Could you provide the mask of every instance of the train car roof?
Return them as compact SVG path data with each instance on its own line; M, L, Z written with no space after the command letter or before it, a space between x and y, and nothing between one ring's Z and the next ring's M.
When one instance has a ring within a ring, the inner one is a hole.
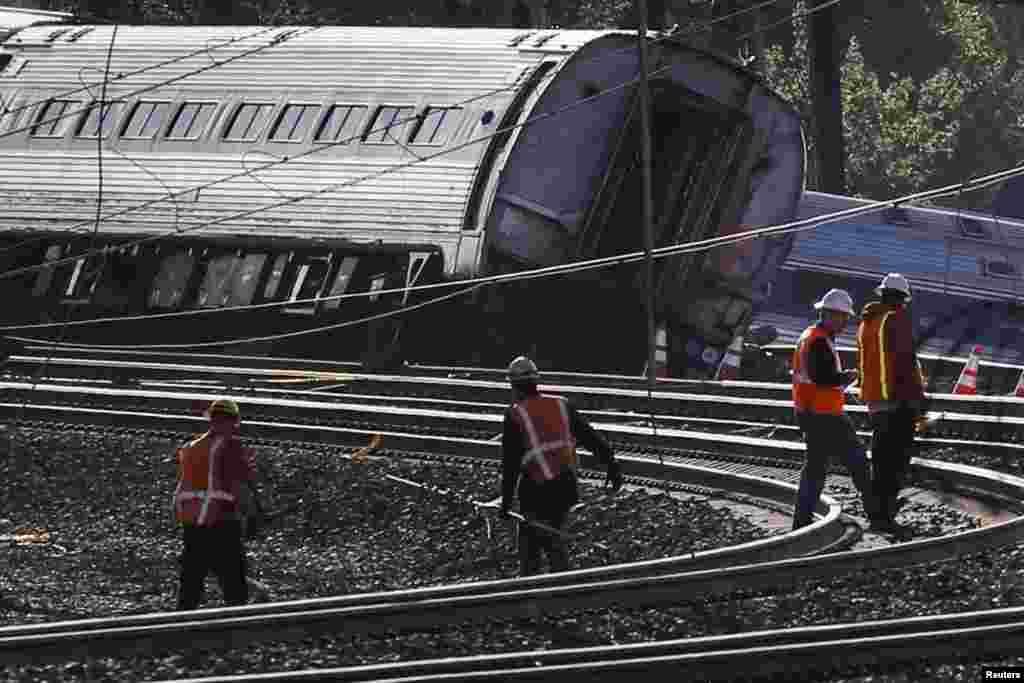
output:
M0 6L0 43L11 34L26 27L39 24L65 23L71 21L73 17L68 13L47 11L6 6Z
M188 77L189 85L253 89L263 84L273 89L341 87L374 92L424 90L476 93L509 87L527 67L545 58L569 55L591 41L615 31L529 31L520 29L398 28L332 26L327 27L191 26L144 26L120 25L114 37L113 26L25 27L1 46L28 59L16 77L19 86L59 87L80 85L82 68L103 68L113 38L111 73L126 74L191 53L195 55L131 77L132 85L157 84L219 62L217 66Z
M113 73L128 74L140 69L148 69L144 74L131 76L132 85L161 83L217 61L221 65L189 77L189 84L252 89L264 82L269 88L294 87L321 87L326 83L343 84L344 88L403 91L425 89L473 93L506 87L521 75L523 68L547 59L568 56L594 40L608 35L635 36L634 31L616 29L600 30L331 26L152 26L118 25L115 37L113 25L53 25L71 15L35 12L50 25L34 26L27 15L10 38L0 32L0 48L28 59L12 82L24 87L81 86L82 67L103 69L112 37L114 42L110 68ZM678 36L665 37L664 45L704 55L770 88L763 78L729 56L683 43ZM193 52L197 54L157 69L150 69L157 62L174 59Z

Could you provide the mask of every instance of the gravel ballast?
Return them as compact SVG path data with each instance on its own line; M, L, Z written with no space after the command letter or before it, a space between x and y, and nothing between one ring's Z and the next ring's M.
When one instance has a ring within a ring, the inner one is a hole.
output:
M956 612L1024 604L1018 577L1024 561L1021 548L1009 548L898 571L871 571L808 584L782 594L694 602L658 609L618 609L454 626L420 634L319 638L299 643L264 643L236 652L171 652L156 658L102 659L8 670L5 678L30 681L104 680L132 681L359 664L523 650L623 643L776 628ZM7 566L0 574L0 623L7 625L72 618L164 611L173 608L180 540L171 519L170 493L174 484L173 451L182 439L84 430L22 429L12 448L3 445L0 470L8 484L8 495L0 504L0 535L31 527L50 531L49 544L6 545ZM498 471L490 466L451 466L394 459L354 465L343 449L294 447L285 449L259 448L265 505L272 510L303 503L250 547L251 574L271 587L274 599L282 600L513 576L516 566L509 524L491 517L494 541L487 541L484 517L470 508L390 482L382 475L389 473L448 488L484 501L496 496ZM771 533L704 501L635 490L609 497L597 485L582 485L583 503L570 530L610 545L610 552L578 542L574 548L574 567L638 560L750 541ZM851 681L976 680L979 664L906 667L886 673L843 672ZM904 513L924 521L934 511L908 509ZM936 530L923 521L914 535L934 535ZM210 589L207 604L220 605L217 588Z

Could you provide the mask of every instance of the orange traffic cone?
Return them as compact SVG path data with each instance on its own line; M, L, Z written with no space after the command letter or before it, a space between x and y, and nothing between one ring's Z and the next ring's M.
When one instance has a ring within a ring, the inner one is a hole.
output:
M667 330L665 326L656 327L654 367L655 365L655 376L659 378L666 378L669 376L668 367L668 353ZM647 366L645 363L645 368L644 375L647 376Z
M1012 395L1017 397L1024 398L1024 370L1022 370L1021 374L1018 381L1014 391Z
M984 351L984 347L975 345L953 389L953 394L962 394L975 395L977 392L977 378L980 354Z
M743 335L737 335L725 353L717 371L714 380L734 380L739 379L741 359L743 351Z

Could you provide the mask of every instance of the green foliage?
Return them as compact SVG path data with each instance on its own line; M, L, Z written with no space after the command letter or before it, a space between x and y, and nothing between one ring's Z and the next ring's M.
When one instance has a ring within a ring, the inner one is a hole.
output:
M1024 102L1024 74L1009 57L1008 44L989 9L952 0L941 0L930 13L934 41L921 41L929 45L948 44L946 63L934 63L931 72L920 77L900 72L902 64L892 63L884 79L872 69L855 34L850 40L842 70L842 93L844 132L847 152L846 181L851 194L881 199L958 181L1017 163L1024 152L1024 136L1019 133ZM797 20L794 27L794 45L788 52L776 44L766 49L764 73L769 82L811 120L806 20ZM813 152L813 133L808 126L808 145ZM813 189L815 183L813 163L808 184Z

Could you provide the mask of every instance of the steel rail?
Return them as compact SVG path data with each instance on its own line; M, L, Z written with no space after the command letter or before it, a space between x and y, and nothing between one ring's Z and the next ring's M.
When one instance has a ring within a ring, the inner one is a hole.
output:
M1017 655L1024 632L1024 608L1005 608L994 610L866 622L756 631L747 633L570 649L542 650L323 669L167 680L163 683L286 683L322 681L383 681L407 683L430 680L459 681L527 681L572 676L588 680L633 683L638 674L672 680L730 680L742 677L761 678L787 673L793 681L812 672L822 673L861 666L881 667L924 660L955 660Z
M151 652L167 647L170 638L186 638L191 645L238 644L257 638L274 640L302 638L343 628L346 633L386 630L416 630L450 622L551 611L602 608L624 603L637 607L677 603L693 597L765 590L866 568L898 567L947 558L951 555L1020 541L1024 536L1024 517L942 538L914 541L887 548L794 559L766 559L777 553L811 552L822 544L820 536L829 517L786 536L786 540L764 539L745 545L760 551L746 556L748 564L737 565L737 547L705 553L521 579L442 586L433 588L169 615L157 615L0 629L0 661L35 661L104 652ZM1019 501L1024 493L1024 479L963 466L915 461L914 467L958 487L983 491L987 497ZM476 457L496 457L498 445L493 442L392 433L383 436L393 447L450 452L462 450ZM319 436L322 441L364 443L370 431L261 422L246 422L249 429ZM705 469L702 482L760 494L787 488L785 484ZM133 414L92 409L33 405L26 408L34 415L80 419L86 416L123 424ZM699 470L628 455L623 460L629 475L668 474ZM141 421L191 420L177 415L134 413ZM701 561L712 567L721 562L732 566L700 569ZM831 517L834 501L822 501ZM787 485L790 500L794 486Z
M49 364L77 378L93 378L99 373L131 372L134 376L155 379L181 379L182 373L219 378L227 384L246 384L260 378L305 378L357 385L362 382L400 387L410 392L442 392L453 397L479 401L482 395L502 400L507 398L507 382L402 375L271 367L254 364L247 367L144 361L130 361L54 356ZM751 382L698 382L691 386L704 389L691 394L683 391L655 391L652 397L660 413L677 414L691 404L706 412L719 405L742 406L756 400L750 407L769 417L778 417L792 413L789 385ZM942 394L927 394L931 413L944 415L948 419L970 420L988 424L1007 423L1015 427L1024 424L1024 401L1016 397ZM568 396L582 405L632 407L638 399L647 397L646 390L611 387L595 387L567 384L562 385L544 384L542 389ZM42 356L16 355L9 356L8 367L22 365L34 368L46 359ZM847 412L858 417L868 414L863 405L847 405Z
M395 424L413 424L422 416L434 417L435 413L419 413L403 404L432 405L448 411L440 417L454 421L475 419L477 430L493 429L507 403L500 401L508 392L494 388L481 396L479 390L458 392L464 397L440 398L429 396L389 395L358 393L350 390L343 393L271 389L255 389L243 394L234 386L195 386L210 380L193 380L188 388L197 393L179 396L193 401L210 400L209 392L227 393L257 409L286 405L307 410L335 411L327 418L352 420L357 413L371 413L370 405L378 405L374 413L400 415ZM658 430L676 430L672 438L684 438L681 432L713 434L736 433L737 426L800 435L797 426L785 423L793 421L791 401L783 400L696 395L687 400L663 400L659 403L684 415L659 415L655 420ZM930 415L935 422L926 436L918 437L923 445L969 447L975 451L1002 454L1024 451L1024 418L932 411ZM604 425L638 421L649 426L649 416L627 411L629 399L604 395L596 399L603 407L617 410L582 410L601 430L614 431ZM772 424L707 417L712 415L737 411L772 421ZM143 390L110 387L93 387L96 393L107 392L111 395L147 397ZM565 388L575 390L574 402L585 405L594 400L594 395L575 387L555 387L559 393L572 395ZM866 409L859 404L847 408L865 426ZM451 387L429 383L439 393L452 394ZM166 383L142 380L139 385L159 386ZM71 384L81 386L76 391L89 391L80 380L74 380ZM55 392L60 385L50 383L44 389ZM17 382L1 385L16 390ZM186 366L179 366L173 372L183 373ZM174 393L166 390L163 395L169 399ZM365 408L350 408L354 401ZM691 424L701 424L700 430L691 428ZM179 377L172 385L186 382ZM688 445L699 447L699 440ZM870 433L861 429L862 437ZM207 375L218 371L210 368ZM162 367L161 373L171 372ZM177 410L178 404L168 407Z
M158 358L164 360L175 358L184 361L200 358L218 362L227 361L243 361L250 364L267 364L279 366L283 362L293 366L306 365L329 371L344 368L357 370L363 366L357 361L337 361L302 358L247 355L202 353L196 354L139 350L116 351L107 349L85 348L75 349L72 344L65 352L100 358L113 356L120 357L128 356ZM643 376L632 375L546 370L544 375L553 381L591 385L616 385L638 387L646 380ZM487 378L495 380L503 379L505 370L498 368L471 366L449 366L424 363L411 363L406 366L409 370L421 375L446 376L455 373L479 379ZM711 387L737 384L742 382L728 381L694 380L678 378L658 378L658 385L667 388L707 385ZM924 361L953 366L963 367L968 357L926 353L922 352L917 355ZM980 366L1018 372L1024 371L1024 365L981 359ZM792 354L793 344L773 343L759 348L763 351L784 354ZM27 344L25 350L50 351L52 346ZM856 353L855 347L840 346L836 348L842 355Z

